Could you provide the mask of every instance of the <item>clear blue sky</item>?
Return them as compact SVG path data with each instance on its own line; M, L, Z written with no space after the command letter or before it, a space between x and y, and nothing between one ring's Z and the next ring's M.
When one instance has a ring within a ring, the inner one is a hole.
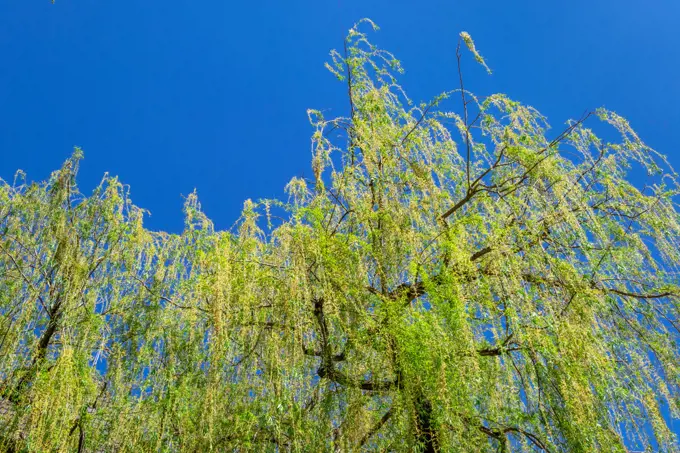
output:
M579 116L585 109L604 106L626 116L647 143L668 155L676 168L680 168L677 133L680 122L680 3L676 0L636 1L625 0L523 1L434 1L356 0L239 2L207 0L139 1L49 0L0 2L0 176L8 180L19 167L35 180L45 179L79 145L85 152L80 185L89 191L107 170L131 186L134 203L151 211L148 227L180 232L182 225L182 197L196 188L205 210L219 228L227 228L238 217L244 198L282 197L282 188L293 175L310 175L310 129L306 117L306 108L328 109L339 116L346 113L345 89L322 67L331 48L340 47L347 30L361 17L373 18L383 29L372 38L378 44L393 51L405 66L404 86L414 100L425 101L441 91L457 87L454 52L459 31L470 32L495 73L490 78L468 61L466 86L481 95L501 91L544 112L556 129L567 119Z

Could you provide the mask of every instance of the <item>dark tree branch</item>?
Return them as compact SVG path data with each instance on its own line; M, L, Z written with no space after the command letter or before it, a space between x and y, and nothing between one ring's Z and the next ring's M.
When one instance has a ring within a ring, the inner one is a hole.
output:
M359 449L365 445L389 420L392 416L395 408L390 408L381 418L362 438L359 443L358 447Z
M143 280L133 275L132 277L137 281L152 295L156 296L160 299L173 306L180 309L185 309L196 310L200 311L204 313L209 313L209 311L200 307L196 306L188 306L176 303L176 302L169 298L153 291Z
M384 392L398 387L398 382L394 380L378 381L351 378L341 371L336 369L334 361L338 358L344 358L344 354L334 355L330 344L329 331L324 311L324 298L313 298L313 312L319 326L321 339L321 350L317 355L316 351L312 351L314 356L318 356L322 359L316 374L321 378L325 378L345 387L349 387L372 392Z

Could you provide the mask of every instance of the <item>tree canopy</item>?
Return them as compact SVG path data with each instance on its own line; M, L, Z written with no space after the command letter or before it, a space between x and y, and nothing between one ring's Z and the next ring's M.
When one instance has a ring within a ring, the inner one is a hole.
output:
M313 179L293 178L286 188L288 200L246 201L241 217L229 231L218 231L202 211L195 193L185 198L185 230L180 234L149 231L143 225L144 211L131 203L128 187L107 174L89 197L76 186L80 149L44 183L28 183L22 174L0 186L0 442L4 450L37 452L56 451L219 451L626 452L628 448L679 451L671 420L679 417L680 352L680 216L677 209L678 179L663 156L646 146L621 116L600 108L554 131L538 111L499 93L480 98L464 88L461 64L465 47L485 66L469 35L462 33L457 52L461 85L426 104L412 103L398 83L399 62L389 53L371 44L363 28L373 24L366 20L355 26L327 65L348 95L348 116L329 119L311 109Z

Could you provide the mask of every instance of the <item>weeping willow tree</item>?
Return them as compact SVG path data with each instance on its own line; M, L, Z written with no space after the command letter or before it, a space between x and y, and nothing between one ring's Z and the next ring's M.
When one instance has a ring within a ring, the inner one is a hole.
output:
M216 231L193 194L186 198L183 234L156 233L143 228L144 211L130 203L128 188L107 175L89 197L79 193L75 180L81 155L79 150L43 184L27 183L22 175L0 185L0 441L5 451L190 452L218 451L625 452L630 448L679 451L671 423L679 416L680 352L680 217L674 200L680 189L676 176L663 157L645 145L622 117L605 110L590 112L553 133L541 113L498 93L481 99L461 87L420 106L411 102L396 81L400 66L391 54L370 44L361 28L355 26L327 66L348 90L348 116L326 120L320 111L311 111L314 179L294 178L287 187L288 200L246 201L241 218L229 231ZM460 69L461 47L485 64L468 35L462 33L457 54Z

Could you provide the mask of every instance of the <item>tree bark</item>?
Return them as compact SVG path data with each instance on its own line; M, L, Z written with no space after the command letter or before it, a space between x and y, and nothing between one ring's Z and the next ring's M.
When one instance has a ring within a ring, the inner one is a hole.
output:
M433 418L433 410L432 405L425 395L419 392L415 402L416 418L416 438L417 444L423 449L419 450L425 453L436 453L440 451L439 448Z

